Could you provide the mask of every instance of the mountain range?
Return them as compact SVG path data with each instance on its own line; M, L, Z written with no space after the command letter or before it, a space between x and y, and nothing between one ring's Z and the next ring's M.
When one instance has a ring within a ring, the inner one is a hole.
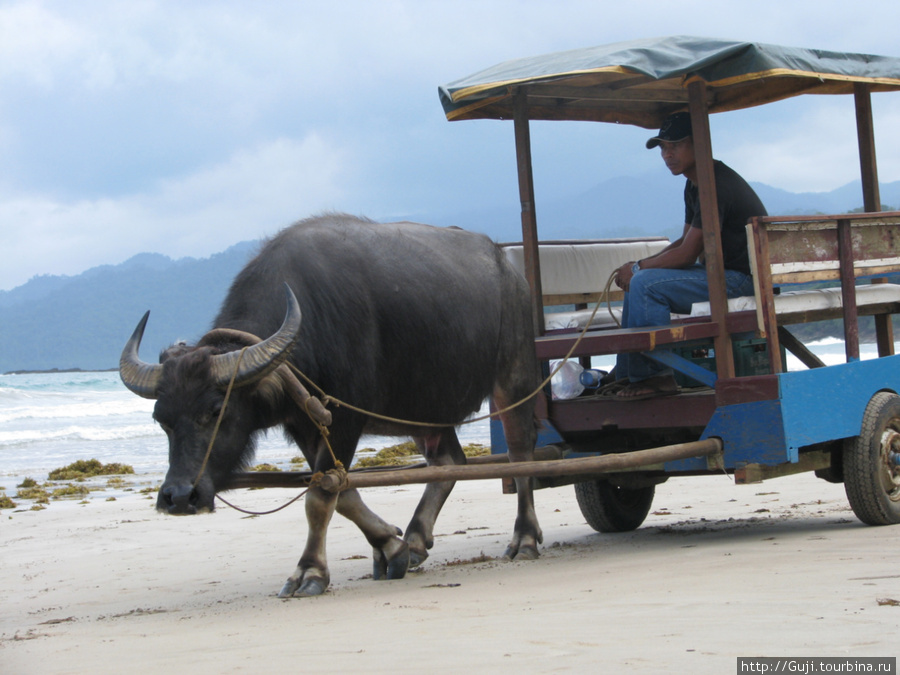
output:
M209 328L233 278L259 247L259 241L247 241L205 259L186 258L175 260L157 253L141 253L120 264L99 266L76 276L41 275L10 291L0 291L0 373L30 370L74 369L93 370L116 368L122 346L145 311L152 310L142 346L142 357L149 362L174 340L196 340ZM650 235L679 236L683 218L681 195L683 184L666 176L609 179L578 196L542 203L538 194L536 212L542 239L593 239ZM771 213L787 215L848 212L860 208L862 197L858 181L826 193L791 193L761 184L752 184ZM499 242L521 240L518 204L510 204L493 208L452 213L417 214L409 219L484 232ZM880 186L884 209L900 208L900 181Z

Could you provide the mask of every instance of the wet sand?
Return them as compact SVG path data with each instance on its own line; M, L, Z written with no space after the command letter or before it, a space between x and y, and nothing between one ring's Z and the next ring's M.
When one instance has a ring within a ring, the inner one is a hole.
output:
M566 672L601 666L603 671L735 673L736 656L895 656L897 626L900 622L900 527L865 527L851 513L842 489L807 474L740 487L725 476L675 479L658 487L653 512L639 531L614 535L598 534L583 522L571 486L535 494L544 537L540 560L510 563L499 560L514 525L515 497L501 494L498 481L459 483L436 526L436 544L427 563L402 580L373 582L369 546L352 524L336 515L329 532L330 590L322 597L284 600L274 597L299 557L307 528L300 503L273 515L252 518L222 506L214 515L179 518L158 515L147 496L129 492L110 502L95 494L88 504L54 502L44 511L1 512L0 671L7 674L159 672L224 673L297 672ZM369 489L362 494L377 513L403 528L414 510L421 486ZM295 494L289 490L232 492L233 502L261 510L279 505Z

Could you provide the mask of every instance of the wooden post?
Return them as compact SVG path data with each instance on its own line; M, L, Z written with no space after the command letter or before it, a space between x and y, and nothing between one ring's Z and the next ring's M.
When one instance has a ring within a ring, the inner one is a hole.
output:
M864 206L865 212L876 212L881 210L880 189L878 180L871 98L869 86L863 83L855 83L854 93ZM894 354L894 340L892 315L875 315L876 337L879 357ZM872 283L886 283L887 279L874 279Z
M842 306L845 340L845 350L847 362L860 360L859 345L859 330L856 297L856 291L850 220L840 218L837 222L837 233L840 277L842 297Z
M757 322L761 336L766 338L771 374L778 374L784 371L784 365L781 358L780 335L777 324L777 318L774 305L774 296L769 257L768 234L766 226L761 217L754 217L747 227L748 239L752 244L754 257L757 263L752 270L754 277L755 294L757 302Z
M865 212L874 212L881 211L880 190L878 182L877 167L875 151L874 128L869 87L863 83L855 83L854 92L859 150L863 193L863 203Z
M525 275L531 289L533 321L536 336L543 335L545 331L543 305L543 299L536 219L529 122L527 114L527 95L525 90L521 88L516 91L514 103L514 125L521 213Z
M726 329L725 316L727 312L727 296L718 207L710 133L708 107L706 97L707 87L704 81L696 79L688 85L689 102L702 218L704 246L709 292L711 320L719 325L719 333L714 339L718 379L726 379L735 377L735 368L731 337Z

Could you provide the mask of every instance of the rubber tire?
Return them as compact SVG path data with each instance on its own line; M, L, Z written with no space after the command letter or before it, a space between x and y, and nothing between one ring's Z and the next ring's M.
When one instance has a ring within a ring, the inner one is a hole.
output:
M885 432L892 432L894 443L900 442L900 396L889 392L879 392L872 397L865 410L860 435L845 441L843 462L845 489L849 503L856 516L863 522L870 525L887 525L900 523L900 469L890 467L887 461L890 450L889 444L885 444L883 439Z
M587 523L595 530L602 533L615 533L633 531L643 523L650 510L655 493L655 485L638 488L626 488L618 487L604 479L575 483L575 494L580 509Z

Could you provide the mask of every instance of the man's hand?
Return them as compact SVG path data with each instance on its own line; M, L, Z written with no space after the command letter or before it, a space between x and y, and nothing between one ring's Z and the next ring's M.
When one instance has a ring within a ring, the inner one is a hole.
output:
M616 270L614 281L618 287L627 292L628 291L633 274L633 266L635 265L635 261L629 261Z

